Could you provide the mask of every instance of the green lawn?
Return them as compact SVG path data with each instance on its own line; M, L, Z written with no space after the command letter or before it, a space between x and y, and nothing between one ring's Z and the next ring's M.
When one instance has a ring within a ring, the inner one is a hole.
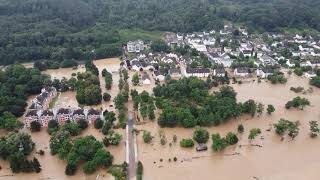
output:
M162 40L164 32L158 31L146 31L139 29L121 29L119 31L121 42L126 42L132 40L140 39L150 41Z

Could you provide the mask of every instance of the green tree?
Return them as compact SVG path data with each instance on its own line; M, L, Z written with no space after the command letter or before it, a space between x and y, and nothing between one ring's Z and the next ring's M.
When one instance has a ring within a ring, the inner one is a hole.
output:
M310 130L310 137L314 138L317 137L320 131L319 127L318 126L318 122L316 121L311 121L309 122Z
M241 124L239 124L237 129L238 133L243 133L244 131L244 126Z
M250 140L254 140L260 133L261 135L261 130L258 128L253 128L252 130L251 128L248 138Z
M12 113L8 112L4 112L0 118L0 128L8 130L12 130L21 128L23 125Z
M275 110L274 106L269 104L267 108L267 112L269 115L275 111Z
M138 73L135 73L132 77L132 82L134 86L137 86L138 85L140 80L139 81L139 77Z
M111 97L111 95L110 94L105 92L103 95L103 100L106 102L110 101Z
M207 142L209 138L209 132L206 130L200 127L196 127L195 131L193 133L193 140L194 140L198 143L207 143Z
M237 135L231 132L229 132L226 136L226 141L229 145L233 145L239 142L237 141L239 140L237 136L235 136Z
M223 138L221 138L220 134L212 134L211 139L212 137L212 148L215 152L219 152L225 149L227 146L228 145L225 139Z
M254 117L254 116L257 111L257 105L255 101L250 99L251 100L246 101L243 105L243 112L248 113L253 117Z

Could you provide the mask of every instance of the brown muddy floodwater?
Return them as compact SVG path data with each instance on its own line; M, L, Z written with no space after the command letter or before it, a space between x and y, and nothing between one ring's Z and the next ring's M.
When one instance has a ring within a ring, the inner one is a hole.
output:
M0 171L0 180L19 180L23 179L38 180L94 180L110 180L114 179L106 170L100 169L95 173L91 175L85 175L82 170L82 167L79 168L75 176L66 176L64 173L66 162L61 160L56 156L50 155L49 142L50 137L44 127L41 132L35 133L31 133L27 130L22 130L31 134L33 140L36 144L36 151L41 149L45 151L45 155L43 156L33 153L39 160L43 170L39 174L31 173L26 173L12 174L8 162L1 160L0 165L3 168ZM101 108L111 110L115 108L108 106L114 102L112 102L113 98L118 94L118 87L119 75L118 70L120 67L120 60L116 58L96 60L93 62L98 68L100 72L99 80L100 79L102 93L108 91L112 96L112 100L109 102L102 102L102 105L91 106L95 108ZM123 138L119 146L109 146L106 150L110 151L114 157L114 163L119 164L125 162L125 130L122 129L118 129L114 131L121 133ZM54 110L61 107L68 107L75 108L80 106L75 98L76 92L67 91L60 94L54 106ZM44 71L43 73L50 75L52 79L56 78L61 80L64 76L68 79L72 77L72 73L83 72L85 71L83 64L76 69L68 68ZM104 79L101 75L101 70L105 68L113 74L113 85L112 89L107 91L105 87ZM80 136L91 135L95 136L98 140L102 140L104 136L99 130L94 129L92 124L88 129L82 132ZM28 97L28 104L30 106L32 99L36 96ZM88 106L84 108L89 108Z
M305 94L297 94L289 90L291 86L302 86L307 90L309 87L308 81L309 80L291 75L286 85L273 85L268 82L259 83L250 81L240 85L232 85L238 94L238 101L245 101L249 99L253 99L264 104L266 109L267 104L273 104L277 110L271 116L265 112L259 117L252 118L246 115L236 119L231 119L229 122L216 127L207 128L210 133L219 133L224 136L230 131L236 132L238 124L242 123L245 128L245 132L240 137L238 145L228 147L225 151L218 153L213 152L210 148L211 144L211 138L208 144L209 149L205 152L196 152L195 148L191 149L184 149L179 146L180 139L185 138L192 138L193 129L175 128L159 128L156 122L148 122L147 124L136 126L140 130L149 130L155 138L153 139L152 144L145 144L142 139L142 132L137 136L138 144L138 157L144 166L144 179L151 180L174 180L178 179L191 180L198 179L239 180L248 180L252 179L267 180L315 180L319 179L320 155L319 157L320 143L320 138L311 139L309 136L309 127L308 122L311 120L320 120L320 90L313 86L313 93ZM287 136L283 142L275 134L274 130L265 131L271 127L273 123L277 122L281 118L285 118L289 120L299 120L301 124L299 136L292 142ZM286 110L284 106L286 102L299 95L308 98L312 105L304 110ZM262 134L251 143L262 145L262 147L252 146L248 146L248 131L252 128L261 128ZM165 146L160 145L159 133L166 135L167 143ZM173 143L173 135L177 135L178 139L177 143ZM174 157L178 158L178 162L173 162ZM171 148L168 143L172 143ZM162 157L163 162L159 162Z

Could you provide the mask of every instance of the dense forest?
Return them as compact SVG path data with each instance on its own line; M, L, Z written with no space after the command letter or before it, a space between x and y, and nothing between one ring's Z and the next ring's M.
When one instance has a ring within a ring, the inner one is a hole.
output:
M267 1L259 0L0 0L0 64L11 64L15 62L23 62L48 59L60 62L67 59L83 60L116 56L121 55L121 44L132 37L132 33L123 33L123 29L129 29L129 32L136 28L148 31L172 31L187 32L221 28L224 20L247 25L251 30L260 31L279 31L285 28L303 28L320 30L320 16L318 12L320 8L320 2L316 0L271 0Z

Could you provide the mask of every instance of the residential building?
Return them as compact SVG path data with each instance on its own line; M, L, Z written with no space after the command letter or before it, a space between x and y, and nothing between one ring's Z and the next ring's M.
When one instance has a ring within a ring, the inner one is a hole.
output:
M77 122L82 119L86 119L86 117L83 109L77 109L73 111L73 121Z
M37 110L29 110L26 114L24 118L25 125L26 127L30 127L30 124L34 121L38 121L39 123L39 118L37 112Z
M73 120L72 119L71 115L72 116L71 110L67 108L60 108L57 113L57 119L59 123L59 124L63 124L67 121Z
M139 53L139 52L144 50L144 42L141 40L138 40L134 41L129 41L127 44L127 51L130 53Z
M98 110L92 108L88 110L87 119L89 123L94 123L99 117L100 119L101 114L102 113Z
M247 77L249 74L249 68L247 67L239 67L235 69L234 72L234 76L239 77Z
M311 79L312 78L317 76L317 74L313 71L309 71L304 73L304 77Z
M142 83L145 85L150 85L151 84L151 80L149 75L145 72L142 76Z
M154 71L155 80L160 81L164 81L165 79L165 75L161 74L160 71Z
M260 69L257 69L256 72L257 76L263 78L267 78L269 76L274 74L274 69L268 68L264 68Z
M213 75L219 77L224 77L225 75L225 69L221 67L222 68L218 68L214 69L214 71Z
M169 74L171 78L180 78L181 76L181 70L176 68L173 68L169 70Z
M44 110L41 114L40 117L40 121L42 125L42 126L47 127L49 122L50 121L54 119L54 113L52 111L48 110Z
M187 68L185 74L186 77L200 77L198 78L204 77L208 77L210 74L210 69L206 68Z

